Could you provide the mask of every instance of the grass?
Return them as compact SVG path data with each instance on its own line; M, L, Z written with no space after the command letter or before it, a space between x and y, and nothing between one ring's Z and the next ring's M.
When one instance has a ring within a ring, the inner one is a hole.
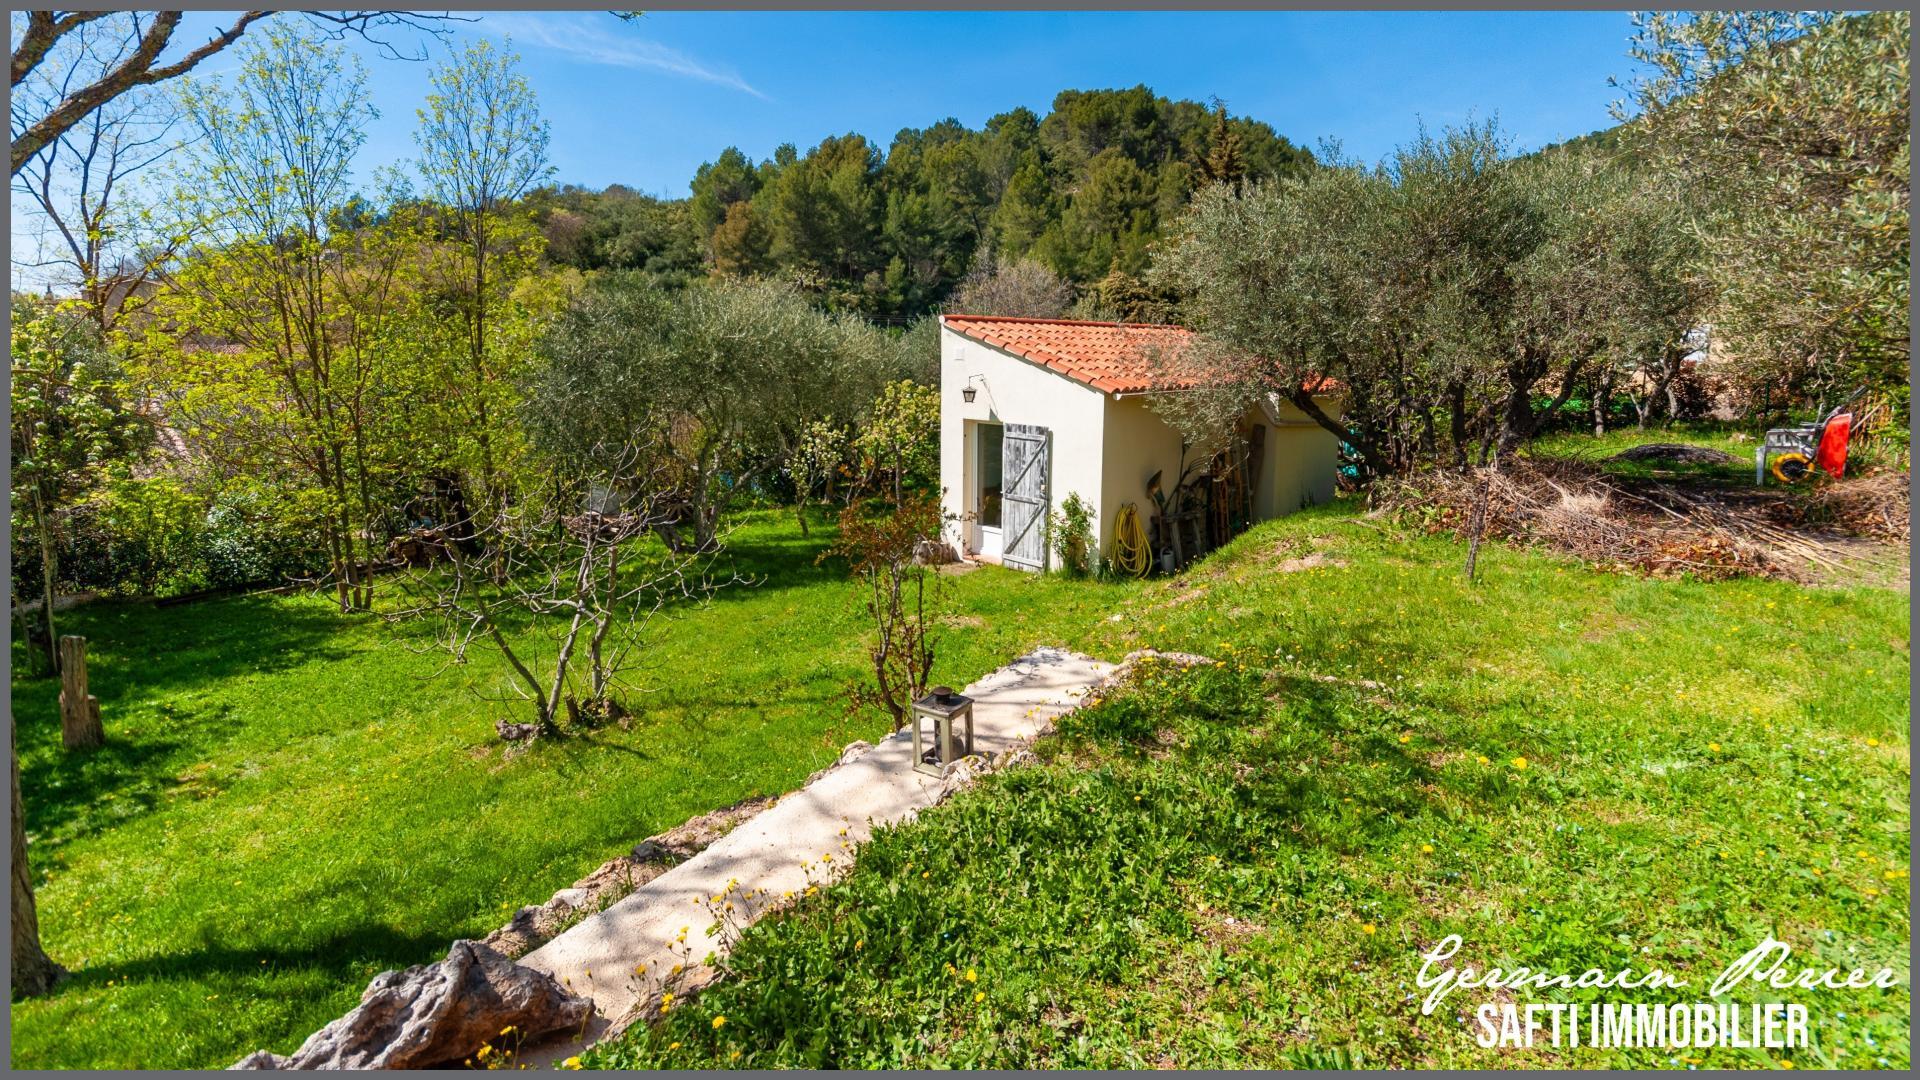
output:
M1002 773L867 844L846 881L750 929L728 962L733 977L588 1056L589 1067L829 1066L966 1067L1604 1066L1909 1066L1910 990L1793 993L1811 1008L1815 1046L1805 1051L1481 1050L1468 1022L1480 997L1462 992L1429 1017L1414 996L1419 953L1450 932L1465 938L1459 961L1564 971L1661 966L1692 983L1669 1000L1698 1000L1715 973L1769 933L1795 946L1795 965L1909 969L1909 603L1884 589L1812 590L1769 580L1654 581L1590 571L1549 555L1496 546L1482 551L1482 582L1464 583L1458 543L1396 534L1335 507L1265 524L1185 577L1114 599L1124 615L1069 640L1111 658L1143 645L1212 654L1223 666L1154 677L1133 692L1068 718L1032 767ZM1313 553L1320 568L1280 572Z
M90 672L110 741L87 755L61 752L53 680L17 681L12 695L41 924L47 951L74 973L50 998L12 1005L14 1067L222 1067L258 1047L289 1053L307 1034L353 1006L372 974L441 957L454 938L481 936L650 834L740 798L792 789L854 739L882 735L884 720L846 714L845 686L864 670L860 614L841 566L814 564L830 528L803 540L788 515L750 515L731 538L734 566L761 579L656 625L642 677L638 721L505 758L491 725L525 708L508 699L504 666L489 652L451 670L416 636L364 617L342 617L317 598L240 597L168 608L103 602L68 613L62 630L89 638ZM947 631L935 676L962 684L1036 643L1077 635L1126 591L988 569L951 579L959 624Z
M960 685L1043 641L1115 657L1145 645L1220 655L1227 666L1075 717L1034 767L996 778L871 844L845 885L750 931L734 962L740 976L593 1058L601 1064L1313 1064L1668 1063L1665 1057L1497 1057L1477 1050L1451 1015L1422 1018L1408 1001L1416 946L1457 930L1473 961L1581 967L1634 955L1693 972L1720 965L1768 929L1824 963L1902 963L1908 947L1908 610L1905 596L1878 590L1809 590L1769 581L1658 582L1594 573L1541 553L1484 549L1481 584L1462 583L1458 544L1383 530L1341 504L1262 526L1180 579L1147 585L1074 582L987 569L951 579L955 613L935 677ZM75 975L50 998L12 1005L14 1067L219 1067L260 1046L283 1052L353 1003L374 972L440 957L453 938L479 936L651 833L745 796L787 790L884 722L844 713L844 686L863 669L854 589L782 515L757 515L734 536L733 559L763 580L658 626L637 722L505 759L492 731L505 678L491 654L451 671L392 629L303 598L236 598L170 608L99 603L68 614L70 632L86 634L111 744L89 755L60 752L51 681L17 682L13 696L45 944ZM1906 1064L1909 1002L1905 993L1813 999L1821 1049L1797 1063ZM1379 680L1377 691L1311 677Z
M1642 430L1629 426L1613 428L1599 438L1581 431L1560 431L1537 438L1522 452L1528 456L1572 458L1600 461L1603 473L1629 480L1653 479L1745 487L1752 487L1754 452L1765 431L1750 426L1713 421L1688 421ZM1849 450L1846 475L1852 477L1879 470L1906 470L1908 465L1904 435L1896 430L1879 437L1863 437L1857 430ZM1725 463L1638 462L1607 460L1621 452L1648 443L1680 444L1722 451L1735 460Z
M1616 428L1599 437L1580 432L1558 432L1537 439L1525 452L1530 457L1574 458L1598 462L1604 474L1628 480L1662 479L1699 483L1752 486L1756 432L1715 422L1682 422L1671 427L1640 430L1632 427ZM1640 462L1612 460L1619 453L1650 442L1701 447L1729 454L1734 460L1728 463L1672 462Z

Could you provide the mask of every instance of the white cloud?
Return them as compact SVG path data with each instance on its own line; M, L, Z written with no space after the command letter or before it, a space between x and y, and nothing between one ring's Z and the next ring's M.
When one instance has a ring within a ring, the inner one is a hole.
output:
M510 36L516 43L533 45L565 54L588 63L639 70L659 71L734 89L764 100L772 100L730 70L713 67L676 49L631 35L611 14L588 16L528 16L488 14L482 18L481 29Z

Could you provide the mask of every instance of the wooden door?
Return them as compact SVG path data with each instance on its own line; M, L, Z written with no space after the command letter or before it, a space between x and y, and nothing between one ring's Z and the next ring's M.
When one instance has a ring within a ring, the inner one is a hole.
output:
M1009 423L1004 426L1002 454L1002 564L1041 572L1046 566L1046 520L1049 510L1048 491L1050 430L1044 427Z

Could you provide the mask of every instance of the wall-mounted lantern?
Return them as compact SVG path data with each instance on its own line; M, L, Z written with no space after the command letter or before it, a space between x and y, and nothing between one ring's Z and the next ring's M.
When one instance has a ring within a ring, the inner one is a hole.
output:
M973 403L978 392L970 382L962 388L961 394L964 403Z
M933 687L928 694L914 701L913 737L913 759L915 770L938 776L943 774L945 767L973 753L973 700L943 685ZM931 721L934 746L929 751L923 741L924 721ZM955 719L962 720L962 739L955 740Z

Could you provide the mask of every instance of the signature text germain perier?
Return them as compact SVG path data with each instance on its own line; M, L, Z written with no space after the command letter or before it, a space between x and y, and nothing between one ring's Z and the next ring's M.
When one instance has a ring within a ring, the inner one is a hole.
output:
M1743 1005L1718 1000L1735 990L1755 984L1770 991L1891 989L1900 984L1893 970L1788 969L1789 945L1769 937L1722 970L1706 991L1711 1001L1688 1003L1612 1003L1581 1006L1565 1003L1484 1003L1476 1009L1476 1041L1483 1047L1532 1047L1541 1036L1553 1046L1706 1048L1711 1046L1790 1048L1807 1046L1807 1011L1805 1005L1779 1002ZM1449 935L1424 955L1417 982L1426 993L1422 1014L1432 1014L1454 990L1616 989L1662 991L1686 988L1689 981L1656 967L1641 974L1627 967L1612 973L1593 967L1575 976L1521 968L1484 970L1447 964L1463 945L1459 935Z

